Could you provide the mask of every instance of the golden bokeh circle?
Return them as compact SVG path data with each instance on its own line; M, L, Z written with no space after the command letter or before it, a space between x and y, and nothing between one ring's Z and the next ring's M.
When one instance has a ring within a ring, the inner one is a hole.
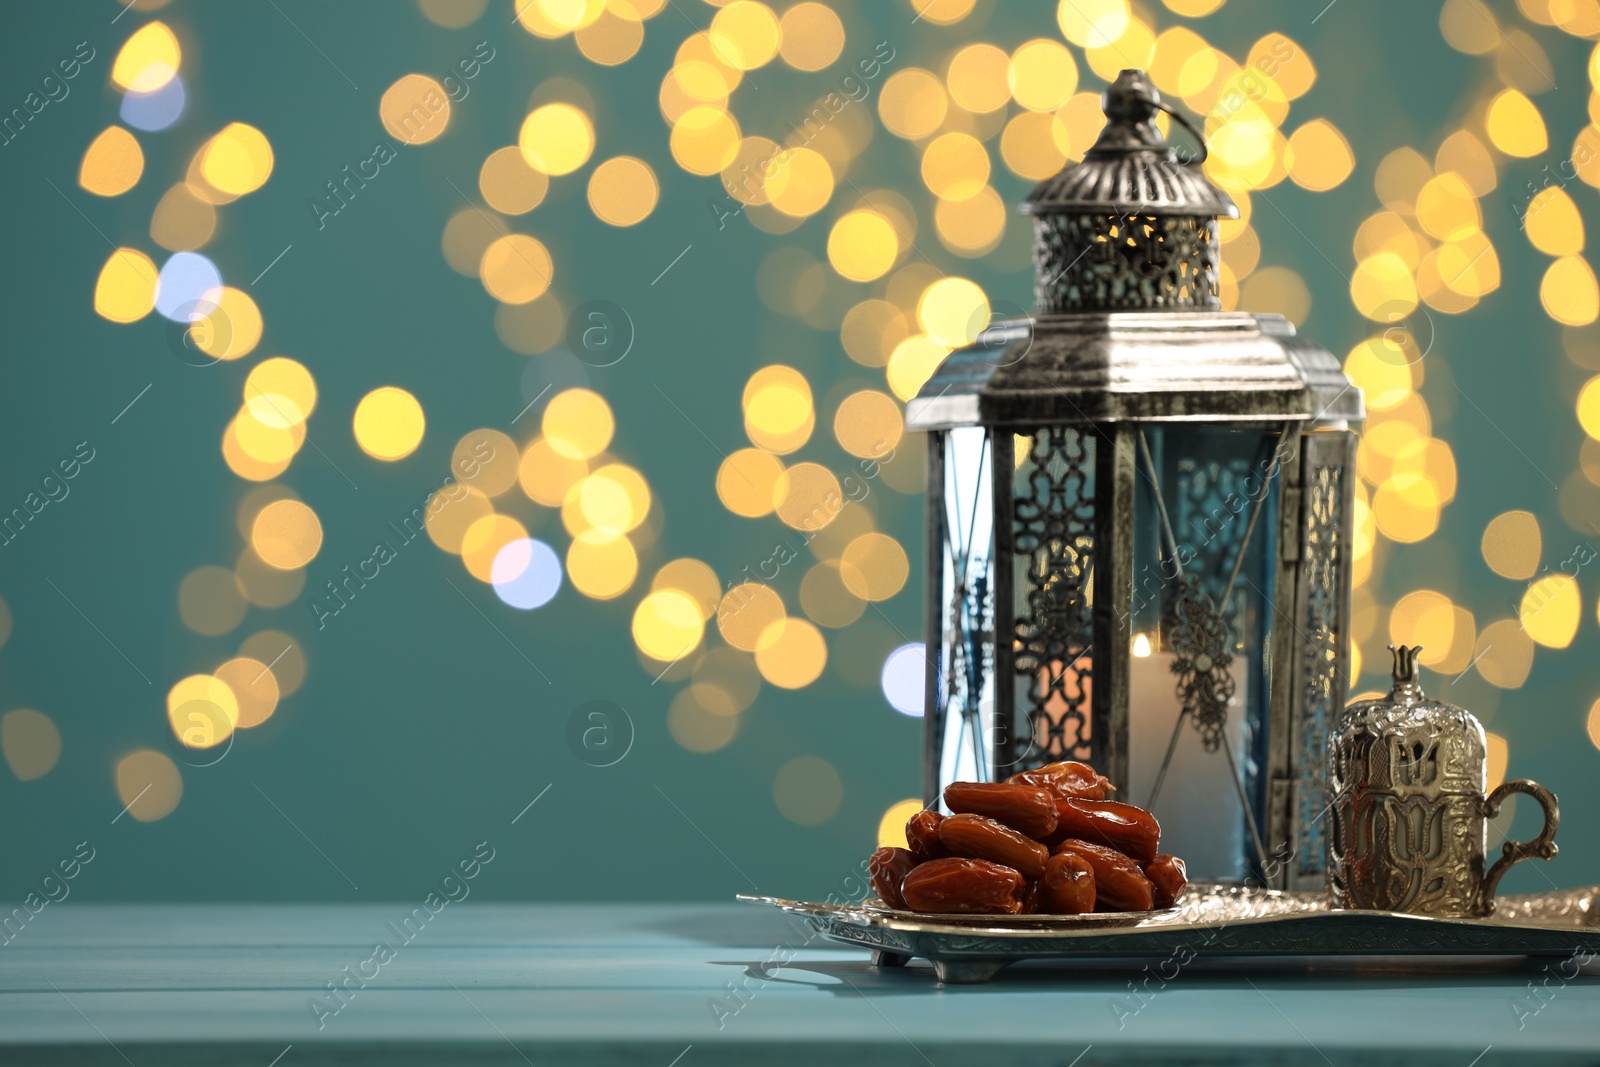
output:
M138 249L121 247L114 250L103 266L97 278L93 300L95 312L113 323L128 323L139 320L154 310L157 287L158 270L150 258Z
M46 775L57 765L62 749L61 735L50 717L34 709L18 708L6 712L0 719L0 753L15 776L21 781L34 781Z
M722 586L715 572L707 563L691 558L680 558L663 565L657 572L651 584L652 591L670 590L684 594L696 604L703 620L710 620L715 614L722 595Z
M497 300L507 304L526 304L543 295L551 284L554 266L551 256L542 242L526 234L508 234L492 241L484 251L479 266L479 274L486 291Z
M178 599L180 618L189 629L206 636L218 636L231 632L242 622L249 605L242 584L236 574L227 568L215 565L204 565L188 573L179 584Z
M822 529L832 522L846 504L838 479L831 471L819 464L808 461L787 468L786 489L776 508L777 515L783 523L794 529L806 532L814 532Z
M880 819L877 834L877 847L888 847L907 848L906 823L925 808L923 801L917 797L896 802L888 808Z
M739 716L708 709L701 701L706 692L702 687L692 686L681 691L675 696L668 710L667 723L669 733L679 745L689 751L703 754L720 750L733 741L739 730Z
M306 420L315 408L318 393L314 379L308 370L295 360L279 356L262 361L253 368L245 381L243 397L248 413L258 422L269 427L288 429Z
M286 697L298 690L303 683L308 669L303 649L295 638L276 630L261 630L244 641L238 651L238 656L253 659L266 664L273 672L279 686L280 696Z
M567 572L573 585L580 593L593 599L610 599L620 595L632 585L638 569L638 558L633 546L626 537L597 530L590 530L577 535L569 546L567 554Z
M616 66L632 58L642 45L645 35L641 12L636 11L631 0L614 0L606 4L596 20L575 30L574 39L581 53L591 61L604 66Z
M781 461L767 451L756 448L744 448L730 453L719 466L715 482L718 498L733 513L750 519L771 514L785 490L785 470Z
M855 595L867 601L881 601L893 597L904 585L909 575L909 562L906 552L894 538L880 532L868 532L854 539L846 547L840 559L840 570L842 583Z
M414 145L430 142L444 133L451 118L451 103L442 85L430 76L414 73L402 76L387 88L380 99L379 115L386 132L401 142Z
M906 140L920 140L934 133L944 122L949 110L949 102L943 82L929 71L914 67L895 72L887 79L880 92L877 106L880 118L890 132Z
M859 209L846 213L830 229L827 247L829 261L840 275L852 281L865 282L879 278L892 267L900 252L899 241L894 229L886 217L875 210Z
M780 688L799 689L811 684L821 676L827 661L827 647L820 630L808 620L791 616L771 623L761 637L759 646L755 651L756 665L764 680Z
M211 305L209 312L190 323L187 337L200 351L219 360L230 361L249 354L259 342L264 326L261 313L253 298L243 291L229 285L206 293L204 300Z
M459 481L490 497L500 496L517 484L521 457L518 447L508 435L493 428L480 428L466 434L459 440L452 453L451 468Z
M468 277L479 278L483 254L494 240L503 235L502 229L490 215L474 205L464 208L454 213L446 223L441 236L441 250L447 263L453 271Z
M97 196L106 197L118 196L132 188L142 175L145 162L142 149L133 134L121 126L110 126L96 137L85 151L79 170L78 181L80 187Z
M736 715L752 705L761 690L761 678L751 654L729 647L715 647L705 651L694 664L691 675L693 687L704 691L715 690L721 699L704 701L709 709L723 714Z
M181 48L177 38L169 27L161 21L153 21L141 27L125 41L114 60L110 76L113 83L123 90L144 94L152 93L166 85L178 72L181 61Z
M824 69L838 59L846 40L845 29L838 15L826 4L806 0L788 8L781 17L779 52L785 63L798 70L812 72Z
M552 450L568 459L587 460L596 456L609 445L615 428L615 423L610 406L598 393L582 388L572 388L558 393L548 402L542 417L542 428L544 439Z
M167 715L173 734L181 744L192 749L208 749L227 742L239 720L239 704L234 692L225 682L213 675L198 674L185 677L173 685L167 696Z
M963 47L952 58L946 71L946 83L951 97L965 110L979 115L1001 110L1008 103L1011 93L1009 83L1011 63L1005 52L992 44L978 42Z
M230 198L253 192L266 182L274 167L274 153L266 136L257 127L233 121L208 142L201 155L201 174L210 186Z
M396 461L409 455L421 444L427 422L421 405L411 393L398 387L384 385L366 394L357 405L353 418L353 431L358 444L369 456L386 461Z
M831 559L816 562L806 573L800 584L799 597L801 607L808 618L822 626L835 629L847 627L860 619L868 604L846 587L841 577L839 564Z
M507 146L495 150L486 158L479 171L479 190L486 203L497 212L509 215L520 215L532 210L542 203L548 190L549 180L545 173L531 166L519 146ZM474 260L481 260L481 250Z
M137 821L150 822L164 818L176 808L183 791L182 777L177 765L164 754L151 749L139 749L127 754L117 762L114 773L116 790L127 814Z
M949 132L939 136L929 143L922 155L921 170L923 181L934 194L944 199L959 200L977 195L987 184L991 169L987 151L981 141L969 134L961 132Z
M468 572L480 581L490 585L493 581L494 562L501 551L510 543L527 539L528 533L522 523L507 515L491 514L479 518L466 528L461 537L461 558Z
M234 572L245 597L253 605L266 608L278 608L286 606L296 600L304 590L307 572L303 569L283 570L264 562L251 546L246 544L237 557Z
M559 176L574 172L587 161L594 148L595 136L592 124L584 112L573 104L558 102L542 106L529 113L521 126L518 144L528 165L548 175Z
M650 215L659 200L659 185L654 172L644 161L630 156L619 156L603 161L591 174L587 189L588 201L597 218L613 226L624 227L635 225Z
M732 588L724 596L717 610L717 626L728 645L745 652L757 652L768 638L776 639L777 634L768 631L772 624L785 618L787 614L780 596L768 586L754 582L746 582Z
M899 442L904 430L904 422L900 405L891 397L877 390L860 390L845 397L836 411L833 426L836 439L847 452L860 458L877 459L892 453Z
M703 636L705 619L699 604L689 594L673 589L662 589L651 592L641 599L634 612L631 627L634 640L640 651L655 660L662 662L676 662L699 646Z
M200 248L210 240L215 231L217 216L214 206L198 196L186 182L179 181L170 187L158 203L152 215L149 231L153 241L170 251L190 251Z
M719 173L731 164L737 156L741 140L739 125L731 114L719 107L698 106L689 109L673 123L669 144L674 159L689 173L705 176Z
M455 486L447 489L443 488L430 495L424 507L424 526L430 540L443 551L460 555L466 531L478 521L494 513L494 506L486 495L472 487Z
M797 756L788 761L778 770L773 787L774 800L780 812L791 821L803 826L815 826L825 822L838 812L843 799L843 784L837 772L829 762L815 756Z
M425 17L439 26L449 29L460 29L471 24L481 17L487 7L488 0L418 0L418 5Z
M278 682L272 671L264 662L248 657L237 657L219 665L213 676L227 685L237 699L238 715L236 724L237 728L251 728L259 725L271 717L277 706L280 696Z
M295 499L280 499L269 504L258 513L252 525L251 545L265 563L283 570L301 568L315 558L322 544L323 532L319 518L310 507Z
M779 19L770 8L756 0L733 0L721 7L713 18L708 36L713 53L723 62L739 70L755 70L771 61L778 52L781 34Z
M532 441L523 451L518 470L518 481L525 495L534 502L549 507L561 507L571 489L587 476L589 469L585 459L562 454L541 436ZM564 446L570 450L577 448L575 443L565 441Z

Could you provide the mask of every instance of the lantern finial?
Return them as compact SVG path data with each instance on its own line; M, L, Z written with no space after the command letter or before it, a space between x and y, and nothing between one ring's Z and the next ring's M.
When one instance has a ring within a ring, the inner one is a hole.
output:
M1154 121L1155 114L1163 109L1158 92L1143 71L1128 69L1122 71L1102 95L1102 106L1108 120L1096 143L1085 156L1098 156L1111 152L1147 149L1166 150L1168 157L1172 155Z
M1220 256L1215 218L1238 218L1238 210L1228 195L1211 184L1197 166L1181 160L1154 124L1156 111L1165 111L1190 131L1204 153L1203 135L1182 114L1161 102L1159 94L1143 71L1123 70L1101 97L1108 120L1095 144L1082 159L1036 187L1021 209L1035 217L1035 308L1040 314L1125 310L1214 310L1219 307L1217 269Z

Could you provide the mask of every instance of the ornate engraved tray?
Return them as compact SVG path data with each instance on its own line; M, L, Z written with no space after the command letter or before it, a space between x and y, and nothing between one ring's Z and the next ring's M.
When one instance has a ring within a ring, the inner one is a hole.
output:
M1089 914L1082 916L1022 916L928 915L890 909L874 898L854 905L805 902L741 894L738 900L771 905L803 918L818 932L833 941L870 948L877 966L902 966L914 957L929 959L942 983L985 982L1012 962L1027 959L1079 960L1173 956L1265 956L1338 954L1395 956L1438 955L1566 957L1600 953L1600 886L1499 899L1495 915L1486 919L1446 919L1373 911L1330 909L1323 895L1214 884L1193 884L1176 908L1158 912Z

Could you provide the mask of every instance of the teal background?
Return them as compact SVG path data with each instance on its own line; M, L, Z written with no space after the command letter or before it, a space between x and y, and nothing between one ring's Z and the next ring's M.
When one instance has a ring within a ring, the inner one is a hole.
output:
M0 17L0 111L13 107L82 40L97 51L62 102L50 104L0 155L5 341L0 369L0 507L10 509L84 439L97 457L0 557L0 588L15 625L0 654L0 709L35 707L52 717L64 738L60 765L33 783L0 772L0 903L9 909L83 839L99 854L71 888L93 900L418 900L480 839L493 843L498 859L472 887L484 899L723 899L743 890L805 897L835 892L872 846L881 812L919 791L920 722L889 710L875 683L876 664L904 638L920 639L920 496L874 491L877 523L911 550L913 582L862 624L829 634L828 674L796 693L765 686L730 747L704 757L680 749L664 728L674 686L640 664L627 629L636 594L594 602L566 587L541 611L513 612L425 540L414 543L321 632L306 601L440 484L458 437L480 426L504 427L563 365L510 352L494 334L492 298L443 262L439 237L490 150L513 141L535 86L555 74L581 80L596 101L597 160L625 152L648 160L662 183L660 205L641 226L615 230L592 218L580 175L554 181L544 205L510 225L548 244L565 306L603 298L627 309L638 335L628 359L586 375L618 415L614 453L649 477L666 521L640 572L689 554L732 576L794 532L729 515L714 494L719 451L744 446L739 393L756 367L783 361L805 372L818 398L818 432L800 456L841 471L853 465L826 429L839 397L883 380L844 357L837 334L773 315L756 298L755 268L780 243L823 257L828 225L845 198L782 239L736 221L720 231L709 203L723 188L674 165L655 96L683 36L710 23L711 7L680 0L648 22L642 51L619 69L595 67L567 41L538 40L512 24L506 2L463 30L442 30L402 2L173 3L152 16L104 2L10 5ZM1556 503L1583 440L1571 403L1589 373L1563 357L1561 328L1539 310L1543 258L1516 232L1517 190L1563 159L1586 117L1588 44L1500 12L1537 38L1553 59L1558 88L1536 98L1553 135L1545 157L1507 162L1483 209L1504 283L1466 316L1439 316L1423 391L1460 467L1460 489L1431 540L1386 549L1379 603L1425 585L1448 593L1487 621L1510 613L1523 588L1490 573L1477 548L1485 522L1514 506L1540 515L1550 565L1599 535L1571 530ZM1440 38L1437 5L1337 3L1312 24L1315 7L1235 0L1194 27L1236 58L1274 28L1307 48L1321 75L1288 124L1322 115L1350 138L1358 168L1333 192L1314 195L1284 182L1256 201L1264 262L1299 270L1315 299L1304 330L1341 355L1372 332L1347 298L1354 226L1379 206L1371 188L1376 161L1403 143L1431 151L1492 81L1492 62L1451 51ZM277 154L270 182L220 212L219 234L202 250L240 287L291 243L293 248L251 289L267 321L261 348L244 362L197 369L174 357L162 318L118 326L92 313L93 282L113 242L150 250L149 214L203 139L235 119L261 128ZM251 614L233 635L200 638L178 620L176 585L194 566L231 563L241 548L233 511L249 486L226 470L218 446L249 365L270 353L294 356L315 373L321 395L306 448L283 477L321 517L326 538L299 603ZM1599 690L1593 574L1580 573L1585 617L1571 649L1539 652L1526 686L1502 695L1473 680L1430 679L1430 693L1475 707L1511 745L1510 776L1535 777L1560 793L1565 814L1558 861L1507 879L1513 891L1600 881L1597 759L1583 722ZM157 823L120 819L112 765L132 747L168 749L164 694L180 676L210 670L263 627L297 635L310 663L305 685L211 768L186 768L180 807ZM833 72L756 71L733 105L746 132L774 135L880 39L897 49L894 65L940 68L963 43L1058 37L1052 5L981 0L976 14L949 28L916 21L904 2L842 3L848 41ZM108 71L122 41L151 16L181 34L189 109L172 129L139 136L147 171L129 194L101 201L75 184L84 147L118 112ZM407 149L321 231L307 202L382 139L377 97L405 72L442 73L486 39L496 50L436 143ZM1016 219L993 257L964 261L938 248L912 148L880 128L849 174L861 187L898 187L919 207L922 246L943 269L973 278L997 301L1029 302L1025 226ZM427 409L427 439L405 462L379 464L357 449L348 425L356 400L383 383L412 390ZM842 809L817 828L789 823L771 798L776 769L802 753L828 759L845 783ZM637 732L629 756L607 769L578 761L565 740L572 710L595 698L621 704ZM1012 203L1029 188L996 159L993 184ZM1592 227L1595 190L1568 186ZM650 282L687 244L693 248L657 285ZM1187 21L1155 8L1157 29ZM1076 48L1085 88L1100 85ZM1380 663L1382 625L1365 662Z

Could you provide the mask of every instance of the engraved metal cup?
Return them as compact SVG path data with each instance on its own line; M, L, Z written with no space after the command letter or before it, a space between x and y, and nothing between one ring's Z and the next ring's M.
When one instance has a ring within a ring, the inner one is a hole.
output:
M1394 646L1393 690L1388 698L1353 703L1344 712L1328 746L1330 849L1327 885L1331 906L1447 917L1482 917L1493 913L1497 883L1512 865L1530 857L1553 859L1559 818L1557 797L1531 780L1510 780L1488 793L1485 734L1477 719L1463 708L1426 699L1416 679L1416 656L1422 649ZM1545 822L1541 833L1530 842L1506 841L1500 858L1486 872L1487 822L1513 792L1531 796L1543 807Z

